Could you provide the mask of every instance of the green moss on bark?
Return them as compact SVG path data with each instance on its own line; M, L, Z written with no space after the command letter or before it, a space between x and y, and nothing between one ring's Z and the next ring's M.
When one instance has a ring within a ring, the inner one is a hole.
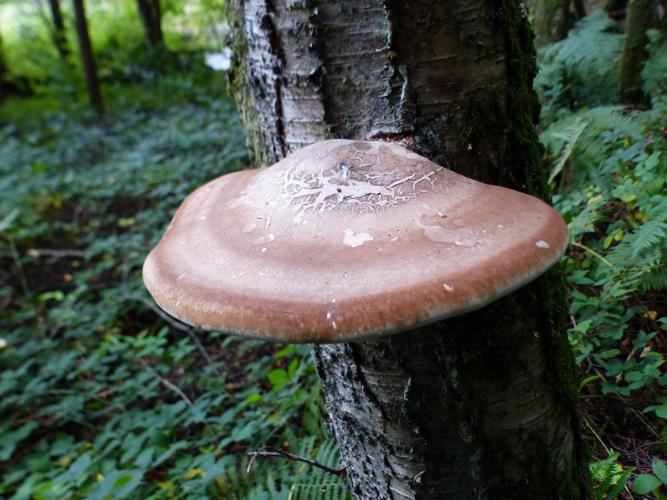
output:
M648 56L646 45L648 41L646 33L651 15L651 0L631 0L628 6L625 37L621 59L620 76L620 96L623 102L631 104L643 104L646 100L642 87L643 82L641 73Z
M534 26L536 37L536 46L540 47L563 39L567 34L569 23L569 17L570 0L537 0L535 5L534 20Z
M230 32L229 43L233 53L231 69L228 74L228 91L235 101L246 132L246 140L251 159L258 166L268 165L270 161L270 154L262 130L262 123L253 99L251 82L248 81L247 65L248 47L244 32L241 25L243 17L239 12L242 7L238 0L228 2L226 11L227 19L232 27Z
M454 133L460 150L465 150L470 144L473 151L480 150L479 159L488 166L487 181L529 193L548 201L551 195L546 182L547 175L543 160L543 149L537 137L535 126L539 118L539 101L532 87L532 82L537 70L532 30L518 3L510 0L498 0L493 15L493 21L499 32L506 34L505 38L507 85L502 94L481 89L467 92L461 102L458 122L454 124Z

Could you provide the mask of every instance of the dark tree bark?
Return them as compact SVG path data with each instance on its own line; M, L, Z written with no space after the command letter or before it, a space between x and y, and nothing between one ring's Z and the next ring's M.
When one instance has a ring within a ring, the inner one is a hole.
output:
M572 3L577 19L581 19L587 15L585 3L585 0L573 0Z
M617 21L622 20L625 16L625 10L629 0L606 0L604 7L609 17Z
M646 99L642 87L643 79L641 73L648 56L646 45L648 41L646 32L651 18L652 0L630 0L628 6L625 29L625 35L620 70L620 96L622 101L629 104L642 104Z
M49 4L53 23L53 40L61 59L65 60L69 54L69 50L67 44L65 27L59 0L49 0Z
M10 90L10 86L7 80L8 72L7 66L4 57L4 53L2 39L0 36L0 102L6 97Z
M559 41L566 37L570 23L569 13L570 9L570 0L536 0L534 19L533 23L535 32L535 45L539 47Z
M444 166L474 178L548 198L541 149L534 128L539 106L531 85L536 69L530 28L517 0L458 0L453 2L362 0L356 2L232 0L228 7L234 27L235 67L229 79L247 129L249 145L259 163L269 163L304 145L326 138L367 138L399 140ZM461 498L585 498L588 486L576 411L576 376L566 334L566 294L561 273L557 270L482 310L376 342L314 346L314 354L329 411L330 429L339 442L349 488L358 498Z
M161 24L161 11L160 0L137 0L138 9L143 23L147 38L150 44L155 45L163 44L163 34Z
M87 88L91 105L98 113L103 112L103 102L97 72L95 61L91 46L87 22L85 14L84 0L73 0L76 28L79 44L80 54L84 71Z

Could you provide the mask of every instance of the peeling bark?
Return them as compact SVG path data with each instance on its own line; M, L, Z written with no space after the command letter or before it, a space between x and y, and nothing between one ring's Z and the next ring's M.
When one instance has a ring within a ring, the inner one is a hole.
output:
M334 2L307 0L231 0L229 10L234 28L235 66L229 80L247 128L250 148L260 163L272 163L297 148L324 138L367 138L399 140L442 165L468 176L548 198L541 149L533 126L540 110L531 85L536 70L530 28L517 0L454 0L442 5L425 1L365 0ZM481 311L373 343L314 346L314 354L329 410L331 431L339 442L350 488L358 498L584 498L587 494L587 478L578 435L574 365L566 336L566 295L560 271L556 271Z

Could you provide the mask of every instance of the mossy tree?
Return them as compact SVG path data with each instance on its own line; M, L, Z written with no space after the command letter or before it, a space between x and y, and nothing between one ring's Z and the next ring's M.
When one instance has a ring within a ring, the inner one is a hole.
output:
M231 0L227 6L233 29L235 64L229 79L248 133L248 143L258 163L271 163L300 147L325 138L344 138L397 140L449 168L482 181L503 185L549 199L542 154L534 126L540 109L531 84L536 71L532 32L518 0L463 0L456 2L361 0L350 2ZM314 355L329 411L330 429L339 442L349 488L359 498L583 498L587 496L586 466L578 429L574 364L566 337L566 290L560 270L556 270L480 311L372 343L315 345Z
M642 70L648 57L646 46L648 42L647 31L651 20L653 0L631 0L628 4L625 28L625 35L620 70L620 97L623 102L631 104L642 104L646 99L642 87Z
M561 40L566 37L570 24L570 0L536 0L534 12L534 17L533 24L535 32L535 45L539 47Z

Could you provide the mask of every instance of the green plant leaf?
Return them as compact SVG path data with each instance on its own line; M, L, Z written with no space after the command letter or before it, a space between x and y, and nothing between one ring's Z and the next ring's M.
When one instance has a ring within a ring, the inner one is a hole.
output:
M646 494L650 493L661 485L661 481L655 476L648 474L641 474L634 479L632 490L639 494Z

